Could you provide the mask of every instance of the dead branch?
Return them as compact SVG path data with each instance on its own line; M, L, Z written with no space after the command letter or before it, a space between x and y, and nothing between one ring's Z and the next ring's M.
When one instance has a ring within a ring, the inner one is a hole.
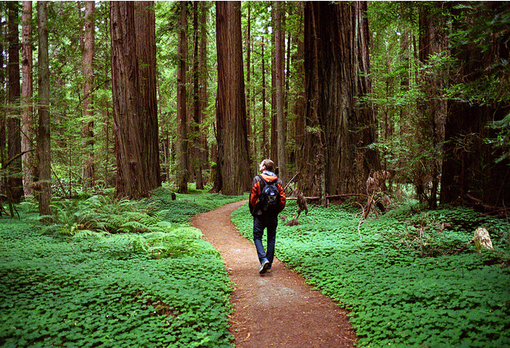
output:
M285 184L284 190L284 192L287 188L299 174L299 172L296 172L292 178L291 177L291 181L290 179L286 185Z

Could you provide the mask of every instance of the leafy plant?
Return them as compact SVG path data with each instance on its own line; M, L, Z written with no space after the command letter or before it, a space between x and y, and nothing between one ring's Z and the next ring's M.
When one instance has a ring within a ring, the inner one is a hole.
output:
M504 347L510 345L510 294L507 288L510 281L510 252L508 242L509 222L494 217L482 216L470 209L446 207L435 211L421 210L418 205L409 204L387 213L378 219L367 219L361 227L363 239L359 239L357 231L358 219L350 207L333 206L329 208L314 206L306 216L300 217L300 225L292 226L278 225L276 256L305 276L306 280L344 307L352 310L350 321L360 339L359 345L369 347L395 346L400 347L485 347L489 341L492 347ZM469 242L477 226L486 226L491 233L495 250L479 254ZM232 219L242 234L252 239L252 223L246 207L242 207L232 214ZM295 201L289 201L286 210L297 209Z
M0 345L5 347L92 346L116 347L135 346L168 347L231 347L231 336L228 331L227 316L230 311L229 297L232 290L227 272L218 252L202 239L200 231L189 226L187 219L192 215L241 198L201 193L177 197L183 200L193 200L193 209L187 209L186 218L179 218L180 223L171 222L182 204L171 200L171 195L160 189L147 201L136 203L97 196L79 200L55 202L54 209L55 226L42 229L48 233L41 233L34 221L35 214L26 209L21 220L0 218L0 315L3 323L0 332ZM110 227L123 225L130 233ZM139 229L142 225L148 228L147 233ZM90 228L81 229L82 223Z

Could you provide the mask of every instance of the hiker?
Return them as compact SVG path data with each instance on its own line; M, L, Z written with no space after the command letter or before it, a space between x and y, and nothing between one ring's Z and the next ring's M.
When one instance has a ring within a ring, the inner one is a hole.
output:
M278 223L277 218L278 214L282 211L286 203L286 197L281 181L274 172L274 162L269 159L264 159L260 164L260 174L254 177L249 202L250 212L254 218L253 229L254 241L260 264L259 274L270 272L274 258L276 229ZM267 227L267 251L265 251L262 241L263 232Z

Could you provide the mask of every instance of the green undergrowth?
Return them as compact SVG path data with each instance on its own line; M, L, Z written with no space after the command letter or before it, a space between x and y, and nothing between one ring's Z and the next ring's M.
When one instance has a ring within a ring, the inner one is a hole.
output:
M95 196L73 201L64 200L53 203L54 224L44 227L38 223L33 205L26 203L18 207L20 219L0 218L0 312L1 318L0 347L96 347L231 347L232 338L228 331L227 317L230 312L229 298L232 290L228 275L219 253L201 238L201 232L189 225L188 221L191 216L243 198L210 194L198 191L172 199L169 191L160 188L151 198L141 202L116 201L106 196Z
M482 216L466 208L445 208L433 211L421 211L413 204L389 212L379 218L371 217L360 225L357 209L347 206L326 208L314 206L307 215L301 214L298 226L287 226L280 220L277 236L276 256L305 276L306 280L346 308L352 310L350 320L359 338L359 347L510 347L510 226L506 221L488 216ZM491 234L494 250L478 253L470 241L476 228L486 226ZM232 214L232 219L243 235L252 240L252 220L247 207L243 206ZM282 214L292 216L297 209L296 201L290 201Z

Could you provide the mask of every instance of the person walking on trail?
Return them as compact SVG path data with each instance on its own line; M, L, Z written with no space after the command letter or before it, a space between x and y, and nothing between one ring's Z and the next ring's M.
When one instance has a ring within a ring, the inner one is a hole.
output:
M284 209L286 202L286 197L283 186L281 181L274 172L274 162L269 159L264 159L260 164L260 174L254 177L249 202L250 212L254 218L253 231L254 241L260 264L259 274L270 272L274 257L276 231L278 223L277 216ZM267 250L264 250L262 239L264 233L264 229L267 229Z

